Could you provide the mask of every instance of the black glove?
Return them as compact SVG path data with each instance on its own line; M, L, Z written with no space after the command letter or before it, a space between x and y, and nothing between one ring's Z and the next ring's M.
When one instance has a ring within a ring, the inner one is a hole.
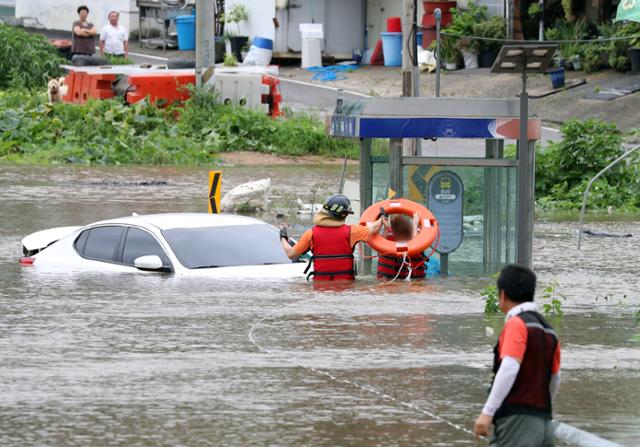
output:
M284 239L288 241L289 237L288 235L287 228L285 227L280 228L279 237L280 239Z
M376 220L380 219L381 217L385 217L387 216L387 212L386 214L384 207L380 207L380 211L376 218Z

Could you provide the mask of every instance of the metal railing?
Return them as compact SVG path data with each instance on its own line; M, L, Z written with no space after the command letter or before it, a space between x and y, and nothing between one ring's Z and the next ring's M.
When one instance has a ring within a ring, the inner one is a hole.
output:
M579 222L577 244L577 249L580 250L581 246L582 227L584 220L584 218L588 196L592 185L595 181L610 169L622 160L640 148L640 144L630 149L610 163L610 164L603 169L590 180L585 190L581 209Z

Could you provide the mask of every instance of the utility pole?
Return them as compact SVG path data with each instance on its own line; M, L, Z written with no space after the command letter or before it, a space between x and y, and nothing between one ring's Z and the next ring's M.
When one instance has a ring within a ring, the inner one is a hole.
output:
M402 52L402 70L403 82L402 97L414 97L419 96L419 70L417 62L417 0L403 0L402 7L402 29L403 33ZM403 142L403 154L409 156L418 155L420 143L419 139L410 140L408 139Z
M215 12L215 0L196 0L196 86L200 87L206 84L212 78L215 65L215 32L214 28Z

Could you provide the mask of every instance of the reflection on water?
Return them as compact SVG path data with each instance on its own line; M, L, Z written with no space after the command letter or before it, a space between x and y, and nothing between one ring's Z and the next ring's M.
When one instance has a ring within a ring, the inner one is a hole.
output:
M485 334L487 326L500 330L501 317L484 317L478 291L490 280L458 277L382 285L367 277L346 291L320 291L303 281L235 283L136 275L49 275L17 266L21 236L49 226L80 224L133 212L196 211L206 207L206 171L168 168L113 169L1 167L0 172L0 445L406 445L477 445L471 436L412 409L345 383L360 384L469 428L486 397L493 339ZM556 278L566 298L564 320L555 322L563 344L563 382L556 408L560 420L628 445L636 445L640 436L640 345L632 339L639 331L634 314L639 308L640 239L586 239L582 252L576 251L572 223L543 220L536 224L535 261L541 284ZM339 167L279 168L225 169L225 189L251 179L271 176L275 201L283 205L299 196L310 201L314 185L329 184L339 177ZM589 225L595 230L640 234L640 225L632 221L610 223L603 221ZM253 334L272 354L262 353L247 339L250 327L267 315ZM117 183L152 179L166 181L168 185L120 187ZM330 372L338 381L316 374L308 367Z

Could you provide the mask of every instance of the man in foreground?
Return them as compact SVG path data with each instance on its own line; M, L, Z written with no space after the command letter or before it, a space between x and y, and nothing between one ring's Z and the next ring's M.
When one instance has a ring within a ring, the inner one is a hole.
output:
M488 436L491 422L495 425L491 441L493 447L547 447L555 445L551 421L552 413L552 400L558 391L560 380L560 349L557 337L551 326L536 310L536 306L533 302L536 284L536 276L530 269L515 265L509 265L503 268L497 281L500 308L505 315L506 322L494 351L494 378L489 396L480 415L475 422L474 433L478 436Z

